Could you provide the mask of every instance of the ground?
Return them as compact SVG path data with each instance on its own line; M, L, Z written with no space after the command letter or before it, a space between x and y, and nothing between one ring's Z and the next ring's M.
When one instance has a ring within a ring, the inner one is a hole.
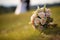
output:
M50 27L52 28L46 29L41 33L41 32L42 31L34 30L31 24L29 24L30 20L30 18L33 13L31 13L35 10L32 10L23 14L17 15L13 14L15 13L4 14L0 15L0 40L60 40L60 6L56 6L54 7L50 7L51 11L52 11L52 15L50 16L54 19L54 23L58 24L58 26L54 28Z

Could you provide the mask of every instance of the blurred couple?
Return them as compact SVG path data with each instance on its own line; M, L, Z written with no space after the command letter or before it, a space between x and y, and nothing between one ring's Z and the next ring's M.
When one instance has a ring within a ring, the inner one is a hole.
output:
M16 14L18 14L26 12L28 9L29 11L29 8L30 0L19 0L19 2L15 11Z

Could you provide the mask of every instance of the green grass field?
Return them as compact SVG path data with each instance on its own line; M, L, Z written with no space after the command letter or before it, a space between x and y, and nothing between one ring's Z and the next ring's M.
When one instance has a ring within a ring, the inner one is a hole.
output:
M0 40L60 40L60 6L56 6L54 7L50 7L51 11L52 11L52 15L50 16L54 19L54 23L58 24L59 25L55 28L51 28L44 30L41 34L40 32L42 31L34 30L32 26L32 25L29 24L30 18L30 16L34 13L31 13L35 10L32 10L23 14L17 15L13 14L15 13L8 14L4 14L0 15Z

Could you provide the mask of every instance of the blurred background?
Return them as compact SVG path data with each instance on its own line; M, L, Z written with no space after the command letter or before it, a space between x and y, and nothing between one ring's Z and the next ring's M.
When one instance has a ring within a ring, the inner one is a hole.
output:
M60 0L0 0L0 40L60 40ZM59 25L55 28L51 28L53 27L46 29L41 33L41 31L35 30L33 28L31 24L29 24L31 15L33 14L33 10L34 12L37 8L37 6L42 7L46 4L47 9L48 8L51 9L51 14L52 12L51 17L53 18L53 22Z
M18 4L19 6L21 2L19 1L21 0L0 0L0 14L4 12L5 13L9 12L8 13L10 12L14 12L16 9ZM44 3L45 5L46 3L47 7L56 6L60 6L60 0L47 0L49 1L45 0L30 0L26 2L29 2L30 8L31 9L36 9L37 7L38 6L43 7ZM26 1L27 0L25 0L25 1Z

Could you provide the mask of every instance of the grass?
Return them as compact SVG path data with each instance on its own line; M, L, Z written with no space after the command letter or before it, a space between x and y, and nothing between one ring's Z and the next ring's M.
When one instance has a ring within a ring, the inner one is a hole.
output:
M52 16L50 17L54 18L54 23L57 23L58 24L57 28L52 28L44 30L43 33L39 33L42 31L34 30L32 26L32 25L29 24L30 19L30 15L31 17L32 13L34 10L32 10L23 14L17 15L13 14L15 13L9 14L4 14L0 15L0 40L58 40L56 39L60 40L60 6L57 7L57 6L53 7L50 7L50 8L52 12Z

